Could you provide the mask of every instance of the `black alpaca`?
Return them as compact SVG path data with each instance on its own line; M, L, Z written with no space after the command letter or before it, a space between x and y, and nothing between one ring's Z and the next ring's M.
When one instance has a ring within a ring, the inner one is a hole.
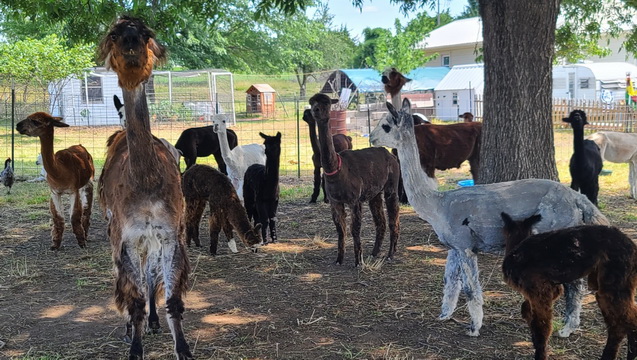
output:
M197 157L204 157L213 155L218 165L219 170L227 176L226 165L222 157L219 145L218 137L212 126L209 126L185 129L180 136L175 144L175 148L181 151L185 161L187 169L196 163ZM236 133L232 130L228 128L227 135L230 150L237 146L238 142Z
M570 123L573 129L574 137L574 152L570 160L569 168L572 179L571 184L571 188L584 194L593 204L597 205L599 186L598 178L603 166L603 161L598 147L593 140L584 140L584 126L588 124L585 112L580 110L573 110L568 118L563 118L564 122Z
M277 241L276 226L276 216L279 199L279 170L281 147L281 133L277 132L276 136L269 136L259 132L259 134L264 140L266 158L266 162L265 166L260 164L252 164L246 171L244 177L243 192L245 208L249 219L254 219L254 224L261 224L262 237L264 244L267 243L267 229L269 226L271 239L273 243Z
M616 358L621 342L628 336L628 360L637 359L637 307L634 302L635 292L637 285L637 247L632 240L616 228L602 225L584 225L547 232L531 236L532 227L542 219L541 215L534 215L521 221L513 221L507 213L500 213L505 225L504 229L506 252L502 267L504 278L508 285L521 293L525 299L521 308L522 316L530 327L536 360L546 360L548 343L552 328L552 312L553 304L563 292L563 284L588 276L589 289L593 290L607 327L608 337L600 360L611 360Z
M325 195L325 186L323 177L321 175L321 166L320 149L316 129L316 122L311 114L311 109L305 109L303 116L303 120L309 125L309 134L312 150L313 150L312 161L314 168L314 181L313 194L312 192L310 203L316 203L321 188L323 188L324 202L328 202L327 198ZM341 134L336 134L332 136L335 150L337 153L343 150L352 150L352 137Z

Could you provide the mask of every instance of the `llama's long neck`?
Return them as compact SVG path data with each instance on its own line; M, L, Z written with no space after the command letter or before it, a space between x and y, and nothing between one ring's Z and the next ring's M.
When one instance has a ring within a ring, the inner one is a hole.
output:
M418 148L413 132L410 136L406 136L399 145L397 149L400 160L401 175L403 179L404 188L410 203L419 216L435 227L441 213L439 210L440 202L444 194L437 191L437 179L427 176L420 164Z
M318 124L318 135L320 152L321 164L322 168L325 173L332 173L338 171L338 161L337 154L334 148L333 140L329 128L329 121L319 121Z
M231 163L232 161L231 151L227 137L227 130L224 124L219 124L217 131L217 135L219 140L219 144L220 150L222 157L226 163Z
M578 156L583 154L584 134L584 125L582 124L577 123L573 123L572 128L573 128L573 132L574 138L573 136L574 156Z
M54 141L54 132L53 128L48 129L46 134L40 136L41 153L42 159L42 164L47 173L47 176L54 178L60 177L60 169L58 168L54 153L53 145Z
M276 189L279 183L279 177L280 155L280 151L275 155L269 155L266 157L264 181L265 183L263 190L271 194L275 194ZM270 150L269 148L265 150ZM271 153L270 151L267 152Z
M320 148L318 138L317 139L316 123L308 123L309 131L309 136L312 149L314 154L320 154Z
M397 93L391 96L392 105L397 109L400 109L402 106L401 95L401 91L398 91Z
M127 121L126 134L129 155L130 169L130 177L132 181L150 189L160 182L161 177L157 176L150 176L148 169L158 169L160 163L154 148L154 140L151 131L149 114L146 97L144 84L142 84L131 90L122 88L125 106L125 112Z

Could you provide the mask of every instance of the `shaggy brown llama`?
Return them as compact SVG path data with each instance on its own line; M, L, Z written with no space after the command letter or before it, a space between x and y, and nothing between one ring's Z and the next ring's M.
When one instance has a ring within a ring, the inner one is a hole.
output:
M61 197L65 194L70 194L70 208L72 229L79 246L83 248L86 246L93 200L93 186L94 166L92 156L82 145L74 145L54 153L53 147L54 127L68 127L69 125L62 122L62 118L52 116L43 112L38 112L30 115L16 125L16 130L21 134L29 136L39 137L40 141L43 165L47 173L46 180L51 191L50 210L53 221L51 233L52 243L51 249L56 250L60 248L64 230L64 211Z
M233 253L237 251L232 232L233 228L237 231L239 238L248 246L253 247L261 242L260 223L253 228L249 220L246 212L229 178L218 170L206 165L194 165L183 173L182 188L186 203L186 232L188 247L193 240L196 246L201 246L199 238L199 226L202 215L207 203L209 204L210 213L209 218L210 246L210 253L216 256L219 236L222 229Z
M313 194L312 192L310 203L316 203L321 188L323 188L324 202L328 202L325 192L324 181L321 175L321 165L320 150L316 130L316 123L309 109L305 109L303 116L303 120L308 124L310 141L313 152L312 157L312 161L314 168L314 181ZM338 152L345 150L352 149L352 138L343 134L335 134L332 135L335 151Z
M616 228L602 225L584 225L531 235L532 227L542 219L541 215L534 215L521 221L515 221L507 214L503 212L501 216L504 222L506 253L502 266L505 282L520 293L526 298L521 307L522 316L530 327L536 360L548 359L547 348L552 329L552 312L553 304L563 292L563 284L571 282L583 277L588 277L589 288L593 290L607 327L608 337L600 360L611 360L617 357L620 345L624 338L628 337L628 360L637 359L637 307L634 300L637 283L637 247L632 240Z
M148 328L154 332L159 331L160 327L156 306L156 299L163 285L166 302L166 319L172 333L175 353L178 359L191 359L192 355L182 330L182 315L185 307L182 298L187 289L190 267L185 247L184 202L181 190L180 174L168 149L151 133L145 88L145 83L151 74L154 64L165 59L166 49L156 41L153 32L139 19L122 15L111 27L98 47L99 59L105 62L106 68L116 71L122 90L127 122L126 130L115 134L109 138L106 159L99 182L100 203L108 221L108 235L110 239L116 279L115 286L115 305L120 312L126 311L128 315L125 340L130 341L129 359L143 359L142 337L145 327L147 299L149 307Z
M376 237L372 255L378 256L384 237L387 225L383 211L383 197L386 204L390 233L390 244L387 258L391 259L395 254L400 233L399 209L397 189L400 174L399 167L396 157L392 155L385 148L367 148L359 150L344 150L339 153L335 151L329 128L329 114L331 106L331 100L326 94L316 94L309 100L311 107L311 113L317 123L322 167L324 171L326 194L330 203L333 220L336 226L338 237L338 252L336 264L342 264L345 248L346 213L345 204L350 208L351 216L351 232L354 244L355 266L359 266L362 261L362 253L360 237L362 218L362 202L368 202L376 229Z

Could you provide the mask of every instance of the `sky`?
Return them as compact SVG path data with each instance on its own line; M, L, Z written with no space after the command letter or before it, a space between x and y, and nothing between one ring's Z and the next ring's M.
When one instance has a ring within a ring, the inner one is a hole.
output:
M347 26L352 37L359 36L359 41L363 41L362 32L365 27L379 27L394 30L394 22L396 18L400 19L401 24L405 25L414 17L410 15L406 16L400 13L398 4L391 4L389 0L365 0L362 10L355 8L352 4L350 0L327 0L330 12L334 16L333 24L336 28L342 24ZM439 0L441 12L449 8L452 16L459 15L467 4L467 0ZM431 16L436 12L425 8L429 13Z

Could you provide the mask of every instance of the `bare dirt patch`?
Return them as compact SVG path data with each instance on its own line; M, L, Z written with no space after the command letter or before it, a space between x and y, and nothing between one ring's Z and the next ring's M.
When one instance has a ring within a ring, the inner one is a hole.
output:
M437 322L442 292L442 278L446 254L429 225L417 217L410 207L401 208L401 235L396 260L376 268L353 269L352 242L348 239L344 266L334 266L336 235L328 204L307 204L308 197L282 201L279 214L279 243L266 246L256 255L244 249L238 254L231 254L225 245L220 247L220 256L207 255L207 229L202 221L203 248L189 248L193 270L190 291L186 299L185 332L197 359L531 359L533 352L528 329L518 313L522 298L502 283L500 255L480 255L481 279L485 293L485 324L478 339L465 336L468 314L462 298L452 321ZM0 357L37 359L117 359L126 357L128 346L120 340L125 319L114 311L112 299L112 266L104 223L99 209L95 208L88 249L79 249L68 227L60 252L49 252L50 239L46 204L32 205L30 217L6 204L0 205L0 305L3 311L0 315ZM588 295L585 302L581 330L567 339L551 338L552 360L598 359L605 341L605 328L593 296ZM611 221L635 239L637 201L627 198L627 192L609 194L602 191L601 202ZM144 343L148 359L172 359L172 341L161 311L164 333L145 336ZM366 207L363 230L364 254L371 253L374 232L369 212ZM299 180L285 179L285 186L299 186Z

